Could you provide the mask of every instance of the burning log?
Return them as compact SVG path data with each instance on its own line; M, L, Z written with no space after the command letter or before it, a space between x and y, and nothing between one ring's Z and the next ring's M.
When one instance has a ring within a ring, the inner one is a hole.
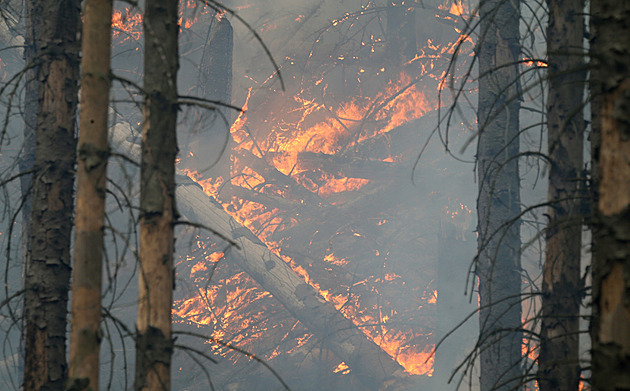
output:
M276 298L285 308L322 341L322 343L351 368L353 372L370 390L390 390L401 389L408 378L404 372L404 368L365 335L348 319L335 309L332 303L325 301L312 286L304 282L289 266L286 262L274 253L248 229L240 224L224 211L222 206L204 193L201 187L179 171L179 177L184 179L177 188L176 193L179 210L187 219L212 228L216 233L224 238L229 238L238 244L231 251L232 259L259 284ZM130 156L132 160L139 160L140 146L127 140L132 132L130 125L120 123L111 129L112 143L115 149Z
M251 152L247 150L240 150L234 154L236 154L240 162L253 169L267 181L267 182L276 184L280 188L288 189L291 193L292 197L311 205L318 205L322 203L322 199L294 181L293 179L279 171L274 167L268 164L264 158L260 158L256 156Z
M264 193L238 186L231 186L230 194L240 199L246 200L262 204L270 208L275 208L287 211L299 210L301 211L307 209L305 204L289 199L274 195Z
M323 153L301 152L298 156L298 164L301 169L312 170L321 170L328 173L344 177L370 179L389 177L397 177L408 176L402 172L392 163L385 162L378 160L372 160L333 155L328 155Z

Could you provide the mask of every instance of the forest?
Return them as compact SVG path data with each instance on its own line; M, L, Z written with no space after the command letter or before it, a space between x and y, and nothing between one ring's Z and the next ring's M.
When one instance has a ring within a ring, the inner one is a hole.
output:
M630 391L630 0L0 0L0 372L1 390L272 391L360 390L379 391L589 391Z

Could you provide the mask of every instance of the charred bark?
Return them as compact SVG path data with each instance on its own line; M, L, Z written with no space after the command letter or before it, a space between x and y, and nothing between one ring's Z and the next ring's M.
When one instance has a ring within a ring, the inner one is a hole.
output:
M66 377L67 364L65 355L68 293L70 278L70 248L72 220L75 153L76 142L74 132L76 113L78 85L78 45L77 38L80 4L75 0L52 1L34 0L27 5L31 11L39 14L41 19L38 50L35 57L39 64L37 71L38 91L37 122L35 132L35 153L33 183L33 200L30 224L30 251L27 256L25 279L25 351L24 390L61 390Z
M99 358L101 335L101 290L102 284L103 234L105 214L106 171L109 154L108 135L108 107L110 83L110 60L112 1L89 0L85 2L82 42L81 95L80 129L78 146L77 199L75 226L73 285L69 379L73 390L91 390L95 391L99 389Z
M579 361L579 313L581 297L580 269L582 225L583 145L584 123L582 110L585 79L585 67L583 57L584 23L584 0L559 1L548 0L549 16L547 31L547 42L549 86L547 104L549 175L548 200L552 203L548 210L548 226L546 232L546 247L542 289L542 310L538 381L541 391L563 390L568 391L578 389L580 376Z
M596 196L594 223L593 304L593 314L591 322L592 350L592 388L599 391L626 390L630 389L630 336L630 302L628 294L630 283L630 213L630 164L628 160L630 153L630 33L630 2L617 0L595 0L591 2L592 33L590 55L592 60L591 91L596 100L593 113L596 125L598 154L593 157L595 166L599 166L596 173L598 190Z
M174 245L173 226L177 216L175 201L175 159L177 152L176 123L178 107L177 99L178 41L178 2L169 0L147 1L143 23L145 43L144 84L140 208L140 256L138 309L136 351L136 371L135 390L163 391L170 390L170 371L173 346L172 337L171 312L174 283L173 258Z
M479 63L479 95L478 112L479 134L477 154L479 193L477 204L478 226L478 257L476 265L476 274L479 280L480 310L479 326L480 372L481 391L516 389L521 382L520 360L522 335L519 331L521 323L521 304L520 223L517 217L520 211L519 169L517 155L519 151L519 75L518 64L520 52L519 33L520 1L487 0L480 5L480 41L477 55Z

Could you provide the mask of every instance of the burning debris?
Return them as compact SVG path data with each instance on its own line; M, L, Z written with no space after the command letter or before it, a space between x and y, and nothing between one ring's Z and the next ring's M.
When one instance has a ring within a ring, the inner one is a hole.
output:
M268 375L243 356L227 347L225 343L253 353L271 363L290 384L309 389L299 381L314 375L312 386L323 385L339 389L393 389L432 376L436 291L431 285L436 276L427 265L435 260L429 255L420 260L418 255L427 250L427 219L439 219L439 214L418 205L414 198L428 196L410 183L411 171L418 152L436 118L448 54L465 39L453 32L453 42L442 45L430 40L399 65L384 61L388 39L377 26L389 17L409 18L407 12L386 14L369 5L359 12L333 21L327 31L321 31L310 52L288 55L280 68L288 89L283 93L277 91L276 74L241 79L250 83L242 111L230 127L228 141L222 123L233 115L226 110L211 114L191 110L185 118L177 198L183 217L210 227L239 246L227 247L225 241L191 232L193 246L180 256L177 268L182 284L172 313L181 326L210 336L207 343L212 356L225 358L212 380L226 389L269 389ZM222 56L191 46L189 51L201 53L201 68L213 54L212 78L200 78L192 89L209 101L229 101L232 90L232 68L224 58L231 55L231 30L227 19L187 2L182 10L181 28L193 36L200 23L214 26L204 47L226 48ZM115 35L121 44L138 39L141 17L129 9L114 14ZM324 44L328 33L339 34L341 29L362 31L364 40L333 49ZM271 33L284 23L306 23L310 16L264 22L258 32ZM133 150L137 147L129 142L129 126L115 131L118 148ZM470 210L463 214L462 233L470 227ZM415 12L423 20L433 24L434 14ZM224 151L222 159L210 156ZM210 155L204 148L214 148Z

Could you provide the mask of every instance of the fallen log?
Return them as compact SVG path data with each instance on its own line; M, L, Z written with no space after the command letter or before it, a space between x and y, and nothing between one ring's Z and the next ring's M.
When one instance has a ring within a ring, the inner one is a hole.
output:
M382 161L356 158L346 156L330 155L322 153L302 152L298 156L298 164L301 169L314 170L320 170L324 172L345 177L369 179L380 179L384 177L402 177L407 173L401 173L395 164Z
M178 170L179 184L176 190L176 198L179 211L190 221L208 227L221 237L228 238L236 243L230 250L231 258L249 275L275 298L329 349L350 367L355 375L371 390L392 390L406 387L407 376L404 372L404 368L365 335L348 319L335 309L332 303L325 301L313 287L305 282L279 257L275 254L247 228L241 225L228 214L219 203L204 193L202 188ZM131 128L129 124L119 123L110 130L113 149L135 161L139 160L140 146L129 141Z

